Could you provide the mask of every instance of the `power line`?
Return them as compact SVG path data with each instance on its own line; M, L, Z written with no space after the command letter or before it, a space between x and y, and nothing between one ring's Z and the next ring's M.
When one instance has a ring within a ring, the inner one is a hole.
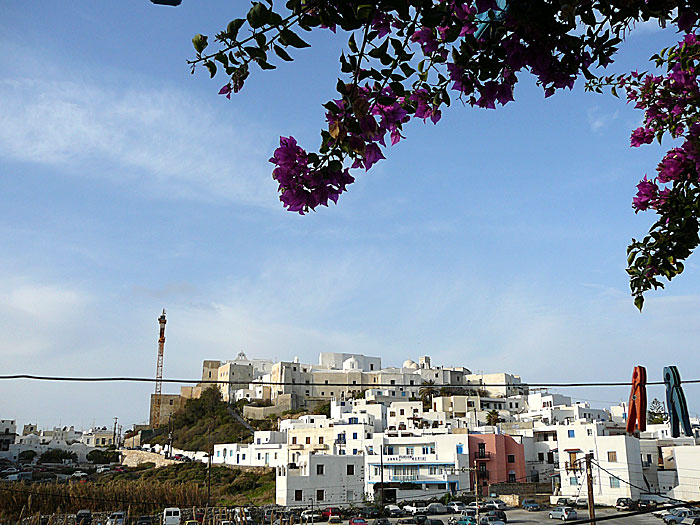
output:
M168 383L219 384L238 385L281 386L345 387L366 388L399 388L403 387L414 388L453 388L471 389L483 387L510 388L516 389L521 387L536 388L611 387L629 387L633 384L629 381L617 382L591 382L569 383L519 383L515 384L499 383L456 384L450 383L439 384L433 383L428 384L424 383L414 385L382 383L371 383L361 384L344 382L324 383L305 383L290 381L222 380L182 379L167 379L163 378L161 382ZM48 376L29 374L12 374L8 375L0 375L0 380L28 380L66 382L139 382L152 383L156 382L157 378L124 376L102 377L54 376ZM682 384L700 384L700 379L681 380ZM647 382L647 385L665 385L663 381Z
M643 493L652 494L648 488L644 488L628 481L616 475L610 471L600 465L598 461L593 460L592 462L601 470L605 472L614 478L618 479L626 484L643 492ZM659 493L660 494L654 494L660 497L677 502L682 502L687 504L689 503L682 500L663 495Z
M589 518L568 522L572 525L594 523L613 520L624 519L634 516L647 514L661 510L666 510L700 504L698 501L689 502L667 505L662 507L640 510L605 516L597 516L593 519Z

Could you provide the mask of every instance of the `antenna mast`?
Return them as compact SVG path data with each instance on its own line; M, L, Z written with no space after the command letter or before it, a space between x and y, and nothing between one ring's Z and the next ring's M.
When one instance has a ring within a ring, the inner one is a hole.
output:
M155 428L160 426L161 399L162 388L163 368L163 361L165 337L166 315L165 309L163 309L162 313L158 320L160 328L158 343L158 351L156 377L153 416L152 427Z

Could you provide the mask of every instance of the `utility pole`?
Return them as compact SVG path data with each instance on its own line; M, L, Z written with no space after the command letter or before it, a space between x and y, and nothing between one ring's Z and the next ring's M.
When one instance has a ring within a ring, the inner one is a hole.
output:
M589 518L592 524L596 523L595 519L595 515L593 487L592 462L593 454L589 453L585 455L586 469L587 482L588 498L588 504Z
M380 509L384 509L384 468L383 459L384 439L384 435L382 432L382 436L380 452Z
M172 452L173 442L172 421L172 413L169 417L168 423L169 437L168 458L170 458L173 456Z
M113 436L113 440L112 444L116 447L118 448L117 439L117 428L118 418L116 417L114 417Z
M210 497L211 479L211 466L212 460L211 439L210 435L211 431L211 425L208 430L208 470L207 493L207 507L209 508L211 505Z
M479 483L478 474L477 463L475 458L474 465L474 469L475 491L476 513L476 519L477 525L480 521L479 495L480 486Z

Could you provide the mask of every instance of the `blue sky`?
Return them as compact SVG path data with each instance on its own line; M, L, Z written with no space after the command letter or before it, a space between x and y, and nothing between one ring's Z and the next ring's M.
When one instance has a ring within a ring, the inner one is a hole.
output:
M665 291L649 294L643 315L631 303L625 271L625 249L631 237L642 236L654 217L634 214L630 204L639 178L653 171L664 150L657 146L629 149L629 134L642 115L614 97L584 93L582 83L549 99L525 76L516 89L516 102L492 112L453 105L438 125L411 123L405 140L385 153L388 159L357 179L336 206L302 217L282 210L268 161L280 135L294 135L308 149L318 145L323 103L333 96L342 41L328 32L312 35L313 49L297 52L298 61L269 72L254 71L243 92L228 100L215 94L225 80L190 74L185 62L193 53L190 39L198 32L212 35L245 11L244 3L212 1L205 8L190 0L178 8L156 7L146 0L116 2L4 2L0 30L0 242L7 248L0 253L0 360L3 373L148 376L154 374L158 315L163 306L168 310L165 376L198 377L202 359L231 359L242 349L253 357L316 361L319 351L349 351L381 356L388 365L428 353L435 363L515 373L532 382L629 380L635 364L646 365L651 379L659 379L663 365L677 364L683 378L699 378L699 264L691 257L684 274ZM147 419L148 384L77 385L18 382L0 382L1 417L42 424L109 424L115 415L126 425ZM629 36L611 72L646 69L648 56L677 40L675 34L644 24ZM582 389L570 392L597 405L628 398L626 389ZM699 387L685 387L691 409L700 412ZM657 386L649 397L663 397Z

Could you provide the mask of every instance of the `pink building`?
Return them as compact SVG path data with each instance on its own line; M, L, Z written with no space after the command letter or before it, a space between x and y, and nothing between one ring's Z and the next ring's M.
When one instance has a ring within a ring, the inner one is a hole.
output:
M497 434L468 434L468 447L470 454L470 465L476 469L472 474L472 482L477 481L481 495L488 495L488 485L496 483L525 481L526 475L526 469L523 445L518 443L510 436Z

